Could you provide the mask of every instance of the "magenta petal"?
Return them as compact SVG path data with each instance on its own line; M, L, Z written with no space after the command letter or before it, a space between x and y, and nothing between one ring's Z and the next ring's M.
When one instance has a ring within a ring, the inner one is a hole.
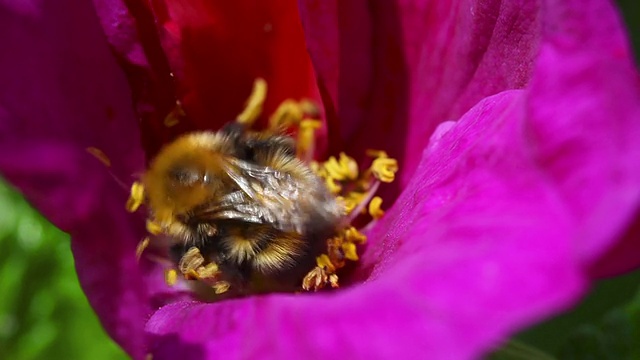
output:
M613 245L630 222L640 201L640 169L635 165L640 147L637 79L624 45L615 35L620 28L612 8L594 1L569 7L549 3L541 56L529 90L504 92L481 101L456 123L446 123L433 137L411 182L382 222L370 233L371 243L361 262L371 273L364 283L332 294L302 295L275 295L208 304L181 302L159 309L147 323L153 353L170 357L187 350L200 356L216 357L222 349L233 357L378 357L475 358L511 333L564 308L576 301L589 283L589 265ZM605 32L613 29L611 41L601 41L590 32ZM596 15L602 27L588 25Z
M547 182L557 189L560 198L566 204L568 212L580 230L573 240L576 259L586 265L596 261L603 269L601 273L616 273L640 265L640 248L637 225L634 233L622 238L633 223L640 208L640 81L619 16L608 2L591 0L587 1L566 1L547 6L543 26L543 41L531 86L528 112L532 120L529 146L544 172ZM623 257L599 259L613 244L631 251ZM616 244L606 239L623 239L625 244ZM591 269L596 274L601 272L596 268Z
M0 95L0 172L24 193L27 199L55 224L71 234L80 281L91 303L99 314L107 330L131 355L139 358L143 356L143 322L148 310L144 287L136 266L134 252L136 241L132 229L143 230L132 226L132 217L123 210L129 189L116 184L114 176L127 183L143 166L143 153L140 144L136 118L131 108L130 93L124 75L109 50L92 6L86 2L70 0L61 2L21 1L0 2L1 42L5 50L0 58L0 82L4 85ZM108 168L86 151L88 147L100 148L111 161L112 166Z
M401 160L400 186L408 182L420 159L420 154L436 126L443 121L456 119L481 99L504 90L522 88L527 84L539 41L539 7L536 1L475 1L471 0L449 1L346 1L302 0L300 5L307 43L327 101L335 107L341 129L341 137L350 153L356 153L374 144L384 144L384 150Z
M135 250L139 235L144 230L139 227L140 219L126 213L122 205L127 196L111 196L103 200L100 210L96 211L80 225L71 228L72 246L78 277L84 291L106 330L113 339L120 344L127 353L135 359L142 359L146 354L146 344L143 331L144 324L151 312L151 308L146 284L135 257ZM114 193L119 189L113 186L101 189L103 194Z
M511 139L521 143L509 145L515 148L519 146L527 151L531 161L521 165L531 167L530 171L543 173L540 179L557 192L558 200L566 206L566 214L577 231L571 238L575 260L585 267L595 262L590 271L594 276L616 273L636 267L640 262L637 239L637 226L624 236L628 226L633 224L640 201L640 168L637 164L640 157L640 92L638 79L618 17L609 4L596 1L571 3L563 2L548 4L544 13L544 29L541 48L523 111L527 118L526 139ZM389 218L371 234L372 242L366 258L374 265L393 245L377 242L394 227ZM483 134L474 141L496 142L495 136ZM431 166L438 168L445 166L447 162L440 159ZM604 259L599 258L613 246L611 253ZM437 132L434 137L441 141L443 136Z
M222 348L231 357L286 358L296 356L339 357L384 357L471 358L490 348L511 332L569 305L581 295L586 283L572 241L581 230L568 208L528 147L531 123L526 115L526 92L506 92L482 101L428 149L415 177L387 217L385 234L371 234L383 238L373 274L365 283L333 294L317 295L276 295L229 301L217 304L177 303L160 309L149 321L146 329L152 336L151 350L158 356L169 358L183 351L213 358ZM615 236L599 239L604 243L613 243Z
M528 153L516 139L523 139L523 92L510 92L485 100L459 121L427 155L416 176L388 217L387 233L373 235L383 237L381 259L377 259L375 272L367 282L333 294L290 296L275 295L209 304L178 303L160 309L149 321L147 329L153 336L152 351L169 357L184 349L214 357L221 347L232 357L262 357L284 358L296 356L339 357L387 357L468 358L493 345L510 331L568 304L584 287L572 257L571 246L568 240L575 230L554 193L538 176L538 170L527 160Z

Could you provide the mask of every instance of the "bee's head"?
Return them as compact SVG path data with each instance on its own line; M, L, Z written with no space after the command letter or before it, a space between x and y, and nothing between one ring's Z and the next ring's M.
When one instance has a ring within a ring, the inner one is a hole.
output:
M161 221L172 221L178 215L183 214L197 206L222 194L228 181L224 173L221 163L229 147L224 138L215 133L196 133L183 136L162 149L150 164L149 168L143 177L143 181L148 206L157 219Z

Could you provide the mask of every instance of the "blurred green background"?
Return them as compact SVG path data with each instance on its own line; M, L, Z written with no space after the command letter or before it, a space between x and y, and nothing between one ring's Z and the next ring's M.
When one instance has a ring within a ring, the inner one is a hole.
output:
M27 204L23 198L4 183L0 182L0 246L3 250L0 254L0 359L96 359L127 359L125 353L105 334L79 286L70 249L70 237L53 226Z
M126 354L106 336L78 284L69 245L69 236L52 226L27 204L22 197L5 184L0 181L0 247L5 250L0 253L0 359L127 359ZM557 357L564 359L640 359L640 271L626 276L601 282L580 306L570 312L524 332L490 357L497 359L540 359ZM619 0L620 5L631 34L636 52L636 59L640 59L640 0Z

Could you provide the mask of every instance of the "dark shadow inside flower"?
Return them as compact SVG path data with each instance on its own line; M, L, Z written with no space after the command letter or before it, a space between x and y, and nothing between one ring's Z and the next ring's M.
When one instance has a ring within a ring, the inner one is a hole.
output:
M384 3L379 6L370 6L363 2L336 2L337 24L337 46L339 50L335 59L322 59L318 61L337 62L337 72L350 75L337 78L338 97L332 97L323 83L324 78L319 78L321 93L327 116L330 150L330 156L345 152L361 163L367 160L366 151L370 149L382 150L400 162L400 177L408 178L414 170L403 166L405 155L409 112L409 79L408 69L402 46L402 25L397 3L393 2ZM402 182L394 182L380 189L379 195L383 198L385 205L390 206L401 192ZM356 24L352 14L365 14Z

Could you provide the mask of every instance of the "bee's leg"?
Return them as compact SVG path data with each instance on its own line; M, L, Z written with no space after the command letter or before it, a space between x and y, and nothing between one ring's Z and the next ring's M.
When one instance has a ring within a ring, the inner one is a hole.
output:
M239 295L245 295L252 292L250 288L251 269L245 265L239 265L231 261L221 253L216 258L216 259L221 275L221 279L229 284L230 291L234 294Z

